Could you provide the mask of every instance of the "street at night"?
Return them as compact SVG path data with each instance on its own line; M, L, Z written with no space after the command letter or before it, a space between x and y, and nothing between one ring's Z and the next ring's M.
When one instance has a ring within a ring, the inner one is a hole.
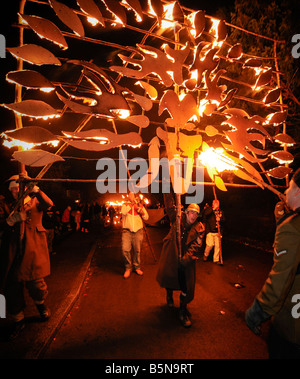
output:
M157 0L14 0L1 15L0 36L0 358L44 361L68 359L102 361L99 374L167 374L192 374L190 363L206 359L249 360L300 359L300 58L299 0L233 0L212 2ZM117 365L126 361L154 362L152 368L129 364ZM155 362L168 361L171 366L155 366Z
M272 254L239 241L227 239L223 241L224 266L219 266L210 261L202 262L202 254L196 264L196 283L195 298L189 307L193 324L190 329L185 329L178 320L179 293L174 298L176 307L169 309L166 304L165 292L156 281L157 265L163 238L168 231L168 227L146 227L152 249L151 250L145 237L143 244L142 255L143 277L133 273L129 279L123 279L123 267L121 253L121 228L106 229L101 235L95 231L91 234L75 233L59 244L56 254L51 256L52 266L52 273L48 280L49 292L48 302L53 316L45 323L39 322L34 305L28 300L26 328L16 341L0 343L2 358L88 359L268 359L266 341L268 330L268 322L263 327L262 336L257 337L247 327L244 320L244 313L263 284L272 264Z

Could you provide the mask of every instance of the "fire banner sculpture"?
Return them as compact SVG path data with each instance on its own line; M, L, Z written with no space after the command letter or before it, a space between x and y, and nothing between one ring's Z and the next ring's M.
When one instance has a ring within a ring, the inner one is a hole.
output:
M295 142L286 134L287 107L282 103L280 84L277 70L269 64L270 60L249 56L239 43L232 46L226 41L230 28L224 20L217 20L207 15L201 10L196 11L182 7L178 1L149 0L147 4L138 0L77 0L77 4L72 8L64 1L21 0L20 5L19 22L21 45L7 49L18 61L18 70L7 73L7 80L15 84L19 91L14 103L0 105L18 114L17 130L3 133L2 138L20 146L22 142L27 143L27 149L14 153L14 158L25 165L41 167L63 159L58 154L41 149L50 142L72 146L82 151L102 151L126 145L137 146L148 143L149 149L148 158L159 155L159 149L165 144L168 159L188 157L205 165L211 179L220 190L227 190L220 173L230 170L239 178L272 189L272 178L285 179L292 170L287 166L294 158L286 149ZM75 46L78 41L96 46L107 46L118 51L114 58L114 64L107 65L108 56L103 56L103 66L87 60ZM83 115L86 119L83 128L92 118L94 126L53 134L50 127L43 126L44 120L51 118L51 125L70 113ZM115 29L120 35L125 28L142 35L142 39L133 46L108 41L100 38ZM239 80L233 77L230 69L234 65L241 73ZM118 133L118 124L126 122L128 133ZM246 104L254 104L255 115L243 108ZM252 77L252 84L243 80L243 70ZM23 43L24 30L30 39L37 42ZM34 118L36 125L23 125ZM43 91L42 101L37 94L37 90ZM189 168L190 173L193 169L193 163ZM93 23L95 30L87 22ZM79 74L71 76L70 72Z

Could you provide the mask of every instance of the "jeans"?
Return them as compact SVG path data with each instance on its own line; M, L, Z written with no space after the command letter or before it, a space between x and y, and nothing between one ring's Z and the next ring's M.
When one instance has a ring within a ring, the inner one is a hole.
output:
M125 268L128 269L140 269L140 254L144 231L141 229L136 232L132 232L126 229L122 229L122 252L124 260ZM133 250L132 255L131 254L131 249Z

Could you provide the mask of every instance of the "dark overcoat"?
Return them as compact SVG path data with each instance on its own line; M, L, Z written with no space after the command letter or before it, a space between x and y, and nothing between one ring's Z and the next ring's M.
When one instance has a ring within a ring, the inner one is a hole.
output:
M185 281L187 294L186 299L187 303L193 300L194 296L195 282L195 264L196 254L199 253L201 247L205 229L202 223L196 221L192 226L188 225L185 213L182 214L181 221L182 249L182 260L179 259L179 251L177 243L176 228L176 212L174 204L170 199L170 197L165 196L165 201L166 211L169 217L171 224L170 231L163 241L163 245L159 262L156 279L161 287L174 290L182 290L179 280L179 269L184 270Z
M42 224L43 209L37 197L33 197L25 204L24 209L28 215L25 224L25 241L24 254L18 273L18 281L31 281L37 279L43 278L50 275L50 261L47 240L46 231ZM46 207L43 203L44 208L49 207L49 203Z

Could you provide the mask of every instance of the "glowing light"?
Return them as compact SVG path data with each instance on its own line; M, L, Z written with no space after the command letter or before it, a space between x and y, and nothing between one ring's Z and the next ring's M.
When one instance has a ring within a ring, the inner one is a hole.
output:
M27 142L15 139L9 137L4 133L3 132L0 136L4 138L3 145L4 146L8 148L18 147L22 150L26 150L26 151L31 149L34 147L44 144L53 145L51 146L56 147L59 143L59 141L57 140L49 141L42 143L35 143Z
M168 4L163 6L164 10L164 20L162 20L161 27L163 29L167 29L173 27L175 23L173 19L173 10L175 5L175 1L174 3Z
M120 119L125 119L129 117L130 116L130 112L129 110L119 109L117 110L112 110L113 113L117 115Z
M88 18L87 16L87 21L93 26L97 26L95 25L99 24L99 21L95 18L89 16Z
M215 168L219 173L225 171L233 171L238 169L238 165L232 160L225 155L224 154L225 152L223 148L217 148L215 149L211 147L204 151L199 154L198 159L205 167Z

